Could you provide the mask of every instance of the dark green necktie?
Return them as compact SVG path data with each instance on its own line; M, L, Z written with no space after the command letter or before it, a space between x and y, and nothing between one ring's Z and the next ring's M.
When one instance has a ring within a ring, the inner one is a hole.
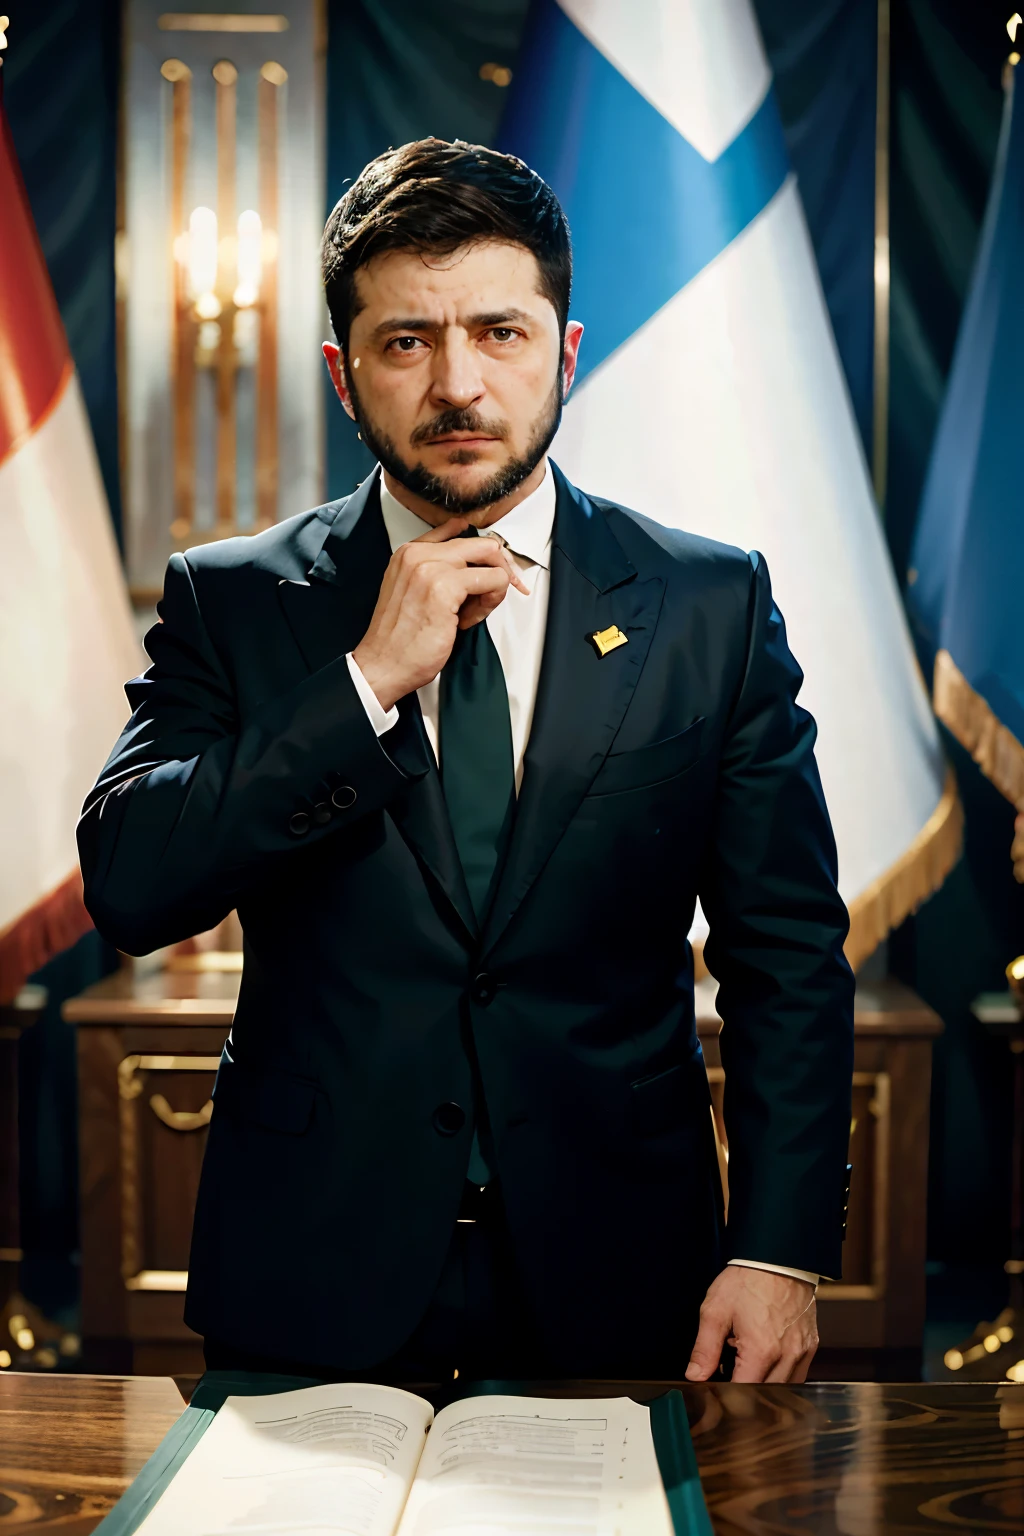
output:
M476 916L483 921L495 870L508 842L515 806L515 778L508 696L501 662L485 621L458 632L451 655L441 674L439 704L440 773L450 821ZM478 530L470 528L460 537L475 536Z
M502 665L484 620L467 630L459 630L449 660L441 672L439 704L440 773L450 821L475 913L482 925L494 876L509 839L515 807L515 775L507 690ZM475 1125L467 1177L481 1187L493 1177L494 1155L482 1085L474 1065ZM478 529L470 527L460 537L477 536Z

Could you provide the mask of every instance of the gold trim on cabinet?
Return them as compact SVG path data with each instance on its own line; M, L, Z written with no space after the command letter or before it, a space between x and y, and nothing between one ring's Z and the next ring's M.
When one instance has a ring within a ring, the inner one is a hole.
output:
M865 1285L826 1281L817 1289L818 1300L842 1302L859 1300L880 1301L885 1298L888 1275L889 1167L891 1112L891 1076L886 1070L878 1073L855 1071L852 1080L853 1087L871 1087L874 1091L867 1108L875 1122L872 1257L872 1282Z
M214 1106L211 1098L199 1111L174 1110L162 1094L155 1094L149 1100L150 1108L159 1120L169 1128L177 1132L190 1132L200 1129L210 1122Z
M137 1122L133 1103L143 1092L144 1084L137 1074L141 1071L194 1071L217 1072L221 1057L203 1056L131 1054L122 1059L117 1068L120 1120L121 1226L121 1272L125 1288L130 1291L183 1291L187 1282L187 1271L140 1270L139 1233L140 1207L138 1160ZM174 1112L162 1095L154 1095L150 1103L159 1119L164 1119L153 1100L160 1099L171 1115L191 1112ZM186 1129L182 1125L172 1129Z
M125 1279L125 1288L132 1292L146 1292L181 1293L187 1290L188 1271L171 1271L143 1270Z

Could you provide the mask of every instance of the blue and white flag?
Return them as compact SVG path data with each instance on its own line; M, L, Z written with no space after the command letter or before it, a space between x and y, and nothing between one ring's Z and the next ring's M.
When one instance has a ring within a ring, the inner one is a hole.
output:
M1015 84L1011 78L986 216L925 487L908 577L908 605L934 658L935 711L1006 797L1024 811L1024 463L1020 446L1024 440L1024 98L1015 104Z
M582 488L620 501L661 522L764 553L806 682L800 698L819 722L818 759L839 848L840 883L854 922L847 951L856 965L942 879L958 853L960 818L883 538L774 98L770 72L749 0L537 0L528 23L499 143L522 157L553 186L569 218L576 262L571 315L585 325L577 382L552 452L561 466Z

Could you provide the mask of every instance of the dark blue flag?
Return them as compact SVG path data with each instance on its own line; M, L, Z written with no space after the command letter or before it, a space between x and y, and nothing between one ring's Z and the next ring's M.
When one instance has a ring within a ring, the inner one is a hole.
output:
M1013 78L1006 93L1003 125L976 268L962 322L923 497L909 575L908 600L912 617L934 661L934 706L939 716L1006 797L1024 809L1024 370L1024 99L1016 102Z

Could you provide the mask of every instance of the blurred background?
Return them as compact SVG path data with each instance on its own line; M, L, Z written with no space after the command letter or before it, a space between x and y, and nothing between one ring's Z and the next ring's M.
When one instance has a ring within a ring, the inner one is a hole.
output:
M598 340L554 455L579 482L660 519L766 549L822 727L823 770L854 912L861 994L850 1267L828 1305L821 1374L1009 1374L1024 1351L1014 1312L1024 1260L1012 1213L1021 1200L1021 1033L1005 967L1024 949L1024 891L1012 872L1015 802L1024 808L1024 674L1012 610L1020 572L1020 375L998 350L1020 324L1024 165L1012 119L1016 29L1007 0L736 0L710 7L511 0L286 0L219 13L164 11L164 0L9 0L1 78L9 195L0 199L0 383L9 425L0 443L1 516L31 527L41 496L54 500L47 527L76 529L82 621L27 535L8 544L3 628L0 698L12 737L25 709L76 769L44 792L26 770L0 819L0 975L3 1151L0 1368L189 1370L197 1351L180 1320L188 1235L212 1077L239 978L238 934L219 933L130 967L103 943L74 907L73 816L125 714L120 693L175 548L260 527L352 490L372 464L330 392L318 345L330 333L318 277L318 237L328 210L371 157L428 133L518 150L552 182L569 212L579 269L573 310ZM683 324L681 346L650 385L677 428L674 505L643 497L643 425L625 412L611 468L594 444L612 386L668 322ZM638 238L680 250L664 291L624 247L615 289L601 289L600 231L630 223L628 167L684 152L701 163L667 177ZM80 644L79 621L93 638L96 738L68 739L58 697L25 694L34 666ZM692 468L687 403L711 376L749 479L735 521L714 488L732 454L718 424L718 459ZM638 102L598 147L584 100L598 74L576 76L560 27L575 30ZM720 193L700 190L717 166L726 200L749 195L725 174L753 133L750 205L695 258L690 237ZM47 414L70 357L96 458L69 484L44 466L76 462L64 405ZM784 411L819 488L764 469L779 430L771 411ZM19 173L45 267L15 213ZM59 800L65 829L42 863L37 857ZM300 1321L268 1318L268 1332L292 1334ZM8 781L20 748L0 748Z

